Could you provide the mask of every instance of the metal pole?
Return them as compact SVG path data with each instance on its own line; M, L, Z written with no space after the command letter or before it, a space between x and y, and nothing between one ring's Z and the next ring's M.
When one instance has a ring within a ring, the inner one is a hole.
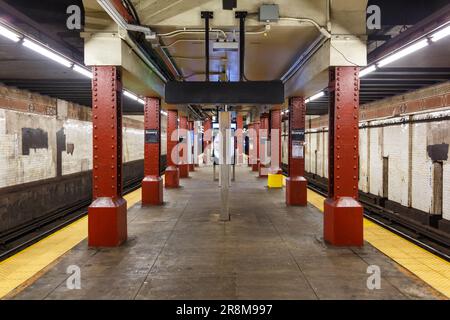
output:
M245 55L245 19L247 15L247 12L243 11L238 11L234 16L240 20L240 24L239 29L240 29L239 40L239 49L240 59L239 63L240 67L240 81L244 81L245 79L245 71L244 67Z
M230 170L230 166L227 162L227 159L229 144L227 133L230 128L230 112L220 112L219 116L220 144L220 159L219 163L221 183L221 206L220 221L230 221L228 197L229 199L229 190Z
M201 16L205 21L205 79L207 82L210 81L210 74L209 59L210 45L209 30L210 32L209 19L213 19L213 12L207 11L203 11L201 12Z

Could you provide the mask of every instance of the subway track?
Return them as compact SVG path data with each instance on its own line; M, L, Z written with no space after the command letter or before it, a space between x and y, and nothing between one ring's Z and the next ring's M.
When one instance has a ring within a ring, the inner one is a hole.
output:
M28 224L0 234L0 261L2 261L37 242L47 236L83 217L88 213L88 207L92 201L90 197L88 198L56 211L44 217L35 220ZM124 182L124 187L123 194L127 194L139 188L143 177L137 177Z
M364 206L364 217L369 220L408 240L426 250L450 262L450 240L448 236L432 227L420 223L411 219L406 218L392 211L367 201L364 196L360 196L359 202ZM325 197L327 196L328 186L322 182L308 176L308 188L315 192L316 192Z

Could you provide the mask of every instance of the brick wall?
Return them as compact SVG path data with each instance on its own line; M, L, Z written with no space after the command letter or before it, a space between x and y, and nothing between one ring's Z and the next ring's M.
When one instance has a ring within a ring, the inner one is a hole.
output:
M359 190L379 196L383 196L383 157L388 157L389 166L388 193L388 199L407 207L410 207L433 214L433 161L428 154L427 147L439 144L450 144L450 110L450 86L448 82L403 95L361 106L360 137L359 143L360 159L360 169ZM326 178L326 163L318 157L320 153L327 159L328 155L328 148L326 143L317 143L324 140L323 135L327 136L328 116L324 116L310 120L310 128L307 132L306 141L306 171ZM443 218L450 221L450 160L443 161ZM317 151L318 158L316 171L315 155ZM398 123L401 119L405 123ZM318 169L325 166L325 170Z
M0 188L35 181L52 178L61 175L66 175L86 171L92 169L92 135L91 112L90 108L14 88L4 86L0 84ZM123 138L124 162L143 159L143 122L136 118L123 117Z

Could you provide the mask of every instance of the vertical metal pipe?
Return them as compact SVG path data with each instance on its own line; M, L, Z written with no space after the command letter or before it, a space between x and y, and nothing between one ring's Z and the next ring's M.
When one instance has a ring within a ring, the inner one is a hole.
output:
M247 15L247 12L245 12L239 11L238 13L237 11L235 17L239 19L240 20L239 33L239 49L240 59L239 63L240 67L239 70L240 74L239 79L240 77L240 81L244 81L245 77L245 68L244 70L245 60L245 19Z
M210 81L210 73L209 58L210 46L210 42L209 31L210 33L209 19L213 19L213 12L206 11L202 11L201 13L201 17L205 20L205 79L207 82Z

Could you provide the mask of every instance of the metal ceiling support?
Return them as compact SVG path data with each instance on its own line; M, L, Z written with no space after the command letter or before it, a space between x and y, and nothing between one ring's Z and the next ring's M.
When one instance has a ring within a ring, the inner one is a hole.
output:
M289 106L288 152L288 176L286 179L286 204L289 206L307 206L307 181L304 176L305 172L304 146L305 138L305 125L306 107L303 97L294 97L290 99Z
M239 21L239 67L239 77L240 81L244 81L245 79L245 32L246 34L245 27L245 20L247 16L247 12L243 11L238 11L235 13L235 17L240 20Z
M178 154L176 150L178 142L178 135L172 139L172 136L177 135L175 132L178 130L178 110L168 110L167 123L167 166L165 173L165 188L178 188L179 186L180 173L176 162L179 158L174 156Z
M179 147L178 153L179 151L180 160L178 166L180 174L180 178L189 178L189 174L188 151L188 120L187 116L179 116L179 139L180 141L178 145Z
M142 182L142 205L163 205L163 181L160 175L161 169L160 159L161 149L161 124L160 99L148 97L145 99L144 114L144 166L144 178Z
M363 208L358 201L358 162L359 158L358 143L359 129L358 125L359 113L359 67L329 67L329 101L330 105L329 112L329 150L328 154L329 182L329 193L324 205L324 239L332 245L341 246L363 246Z
M93 133L93 201L88 210L88 242L90 247L113 247L120 246L127 238L127 203L122 197L122 95L121 68L113 66L95 66L93 70L93 109L92 113Z
M201 14L201 18L204 19L205 23L205 79L206 81L210 81L210 68L209 64L210 48L210 39L209 28L210 30L209 24L209 20L213 18L213 12L207 11L202 11Z

